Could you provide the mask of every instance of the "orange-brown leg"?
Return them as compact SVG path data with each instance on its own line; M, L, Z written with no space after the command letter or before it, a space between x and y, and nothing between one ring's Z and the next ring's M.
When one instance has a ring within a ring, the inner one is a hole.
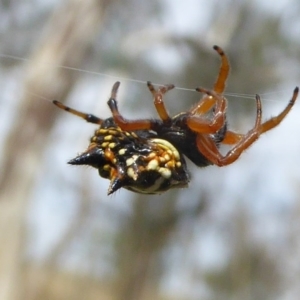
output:
M201 99L196 105L196 106L191 109L190 112L192 114L197 114L199 115L204 114L210 110L216 103L216 99L214 97L206 95L204 95ZM197 89L196 87L196 91L199 91L198 87Z
M230 68L229 60L224 52L220 47L215 45L213 48L213 49L217 51L221 58L221 65L220 67L218 76L213 89L216 93L223 93L225 89L227 79L229 74Z
M157 124L157 120L128 120L123 117L120 113L118 109L116 98L117 92L120 85L120 82L116 82L113 86L112 90L111 95L107 103L112 113L113 118L115 122L121 129L125 131L129 131L142 130L151 129L155 130Z
M171 118L168 113L164 104L163 99L163 95L167 92L175 87L174 85L170 84L160 87L156 90L150 81L149 82L148 80L147 85L154 98L154 104L159 116L163 121L164 122L170 122L171 120Z
M279 115L268 120L261 125L261 133L263 133L270 130L280 124L280 123L285 117L289 112L293 106L296 100L298 95L299 89L300 88L296 87L293 92L293 95L291 99L286 107Z
M266 121L262 124L261 125L259 130L261 134L272 129L278 125L280 124L280 123L285 117L289 112L293 106L297 98L299 90L297 86L294 90L293 95L291 99L285 109L277 116L270 119ZM244 134L234 133L236 132L231 131L227 131L223 140L222 143L225 144L231 145L236 144L244 137Z
M225 134L225 136L223 140L222 141L223 144L232 145L237 144L244 136L244 134L240 134L229 130L227 130Z
M216 82L215 82L213 90L214 91L221 94L223 93L225 89L226 81L228 77L230 69L230 65L227 57L222 48L221 48L217 46L212 47L217 51L221 58L221 64ZM194 114L203 114L207 112L212 108L216 101L217 100L213 97L204 96L199 102L190 112Z
M202 88L198 88L197 91L206 93L210 97L216 99L216 104L213 118L211 120L207 118L202 115L196 114L190 115L187 119L187 124L189 128L196 132L204 134L211 134L215 133L223 127L225 123L226 116L225 114L227 106L227 102L225 98L218 94L213 91L210 91Z
M210 161L214 164L220 166L224 166L232 163L237 160L242 153L244 151L254 142L257 140L260 134L261 122L262 115L261 108L261 102L260 97L256 94L257 108L257 115L255 125L252 130L251 130L241 138L237 144L224 156L220 152L212 138L208 135L198 134L197 137L197 146L199 151Z
M190 113L194 115L195 114L201 115L206 113L216 104L216 100L214 97L206 95L204 95L201 99L196 105L196 106L191 109L190 112ZM196 91L199 92L199 90L200 89L196 88Z
M53 104L54 104L61 109L71 113L77 116L82 118L88 122L91 123L95 124L99 124L100 125L103 121L102 119L97 117L97 116L90 114L81 112L71 108L67 106L66 106L60 102L56 100L53 100Z

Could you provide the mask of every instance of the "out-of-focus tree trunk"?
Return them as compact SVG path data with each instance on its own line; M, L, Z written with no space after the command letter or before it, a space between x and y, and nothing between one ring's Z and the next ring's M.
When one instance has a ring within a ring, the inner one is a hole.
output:
M72 87L76 79L75 75L60 68L51 67L51 65L58 65L79 67L84 58L95 35L99 30L108 1L104 0L70 0L55 13L50 21L48 30L46 35L30 61L27 72L27 76L24 88L25 92L19 106L19 116L10 132L4 151L6 159L0 180L0 241L1 245L0 256L0 299L24 299L22 290L21 267L22 248L24 245L22 239L27 200L38 171L41 156L47 145L47 141L51 128L55 121L55 115L59 111L44 101L36 101L31 94L25 91L33 92L49 99L64 99Z
M153 289L153 285L157 287L161 270L158 265L153 264L158 261L158 255L168 242L170 237L175 230L178 223L184 216L195 217L202 213L205 207L205 202L201 201L191 209L186 209L184 212L176 210L176 202L173 196L168 198L164 196L159 199L149 199L145 200L143 196L137 196L134 204L132 217L129 222L119 234L118 254L119 260L119 279L117 284L118 288L117 300L129 300L150 299L154 298L157 299L159 292ZM148 298L147 292L151 287L151 296ZM174 197L177 192L173 192ZM153 274L154 269L157 271Z
M119 290L117 299L132 300L144 299L143 294L145 290L146 282L149 277L149 269L150 263L157 251L162 249L163 244L167 241L170 234L173 230L178 217L174 210L175 202L171 199L162 201L161 205L157 203L156 204L161 207L161 211L157 212L157 216L149 214L149 208L150 202L142 199L142 197L137 197L134 207L134 211L130 222L120 236L119 267L119 280L117 285ZM155 295L155 290L152 294Z

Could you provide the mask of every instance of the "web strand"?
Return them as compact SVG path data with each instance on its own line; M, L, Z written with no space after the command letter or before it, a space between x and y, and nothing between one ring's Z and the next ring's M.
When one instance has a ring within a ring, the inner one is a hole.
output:
M49 64L45 63L44 65L54 68L59 68L76 72L79 72L96 76L100 76L108 78L112 78L117 80L131 82L141 84L146 84L147 81L135 79L133 78L113 75L106 73L99 72L87 70L79 68L53 64ZM224 95L228 97L255 100L255 94L246 94L230 92L225 92ZM257 93L261 96L261 100L265 101L276 102L280 101L272 99L265 97L275 95L279 93L285 93L289 91L285 90L278 90L274 92L262 93ZM0 58L6 58L30 63L31 61L30 59L11 55L5 54L0 54ZM183 91L192 92L196 92L196 90L192 88L181 87L175 86L174 89ZM53 99L48 99L43 96L27 90L26 93L29 93L39 98L47 101L52 102ZM158 86L162 86L165 84L159 83L152 83L153 85Z

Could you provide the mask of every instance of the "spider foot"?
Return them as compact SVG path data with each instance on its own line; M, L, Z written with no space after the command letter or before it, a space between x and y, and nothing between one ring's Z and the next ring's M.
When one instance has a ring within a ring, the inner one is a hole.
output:
M153 95L154 97L158 94L162 94L162 95L169 91L170 90L175 88L175 85L173 84L167 84L163 86L161 86L156 90L152 83L149 81L147 81L147 85L150 91Z
M156 90L155 88L149 80L147 83L147 85L154 98L154 104L159 115L162 120L166 123L171 121L171 118L168 113L165 107L163 100L163 95L167 92L175 87L176 86L172 84L168 84L160 87Z

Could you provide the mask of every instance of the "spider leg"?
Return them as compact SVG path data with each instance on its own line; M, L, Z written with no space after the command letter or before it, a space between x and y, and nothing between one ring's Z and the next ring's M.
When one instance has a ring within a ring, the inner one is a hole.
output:
M207 101L212 100L216 103L213 119L211 120L201 115L197 114L190 114L187 119L187 124L189 128L196 132L204 134L211 134L215 133L223 127L225 123L226 117L225 113L227 108L227 102L225 98L218 94L214 91L210 91L202 88L195 89L200 92L208 94ZM202 103L204 106L206 102L203 101Z
M225 136L221 143L229 145L233 145L238 143L244 136L244 134L240 134L232 131L227 130L225 134Z
M262 124L260 126L260 134L261 134L272 129L281 123L281 122L289 112L293 106L296 100L298 95L299 89L297 86L294 90L293 95L291 99L285 109L277 116L270 119L266 121ZM227 131L223 140L221 143L230 145L238 143L244 136L243 134L236 133L232 131Z
M111 95L107 103L112 113L113 118L115 122L122 130L126 131L147 130L151 129L155 130L155 129L159 123L155 120L148 119L142 120L129 120L124 118L120 113L118 109L118 107L116 99L117 92L120 85L120 82L116 82L113 86L112 90Z
M215 45L213 48L220 56L221 58L221 64L216 82L215 82L213 90L218 93L223 93L225 88L226 82L227 79L229 74L230 68L229 60L228 59L222 48L219 48L221 47Z
M71 108L67 106L66 106L60 102L56 100L53 100L53 104L54 104L61 109L71 113L77 116L82 118L88 122L91 123L100 125L103 121L102 119L97 117L97 116L90 114L84 113Z
M245 151L251 144L257 140L261 132L260 130L261 126L261 120L262 116L261 107L261 102L260 97L256 94L257 110L257 115L255 124L253 128L247 134L243 135L235 146L224 156L220 153L218 148L211 136L207 135L199 134L197 136L197 146L199 151L209 160L214 164L220 166L224 166L232 163L239 158L243 151ZM229 135L237 137L234 133Z
M285 109L277 116L270 119L266 121L262 124L260 129L261 133L263 133L270 130L280 124L281 122L289 112L293 106L296 100L298 95L299 89L300 88L296 87L293 92L293 95L291 99Z
M147 85L154 98L154 104L158 114L164 123L172 121L171 120L171 118L168 113L164 104L163 99L163 95L167 92L175 87L173 84L166 85L162 87L159 87L156 91L150 80L149 82L148 80Z
M220 67L218 76L216 81L214 85L213 91L220 94L224 92L226 81L228 77L230 69L230 65L227 57L223 50L218 46L215 45L213 48L220 56L221 58L221 65ZM194 114L203 114L210 110L212 108L216 101L216 99L211 97L204 96L199 102L190 112Z
M190 113L193 114L197 114L199 115L204 114L210 110L216 103L216 99L214 97L205 95L206 96L203 96L201 100L197 103L197 105L190 110ZM199 91L197 87L196 90L197 91Z

